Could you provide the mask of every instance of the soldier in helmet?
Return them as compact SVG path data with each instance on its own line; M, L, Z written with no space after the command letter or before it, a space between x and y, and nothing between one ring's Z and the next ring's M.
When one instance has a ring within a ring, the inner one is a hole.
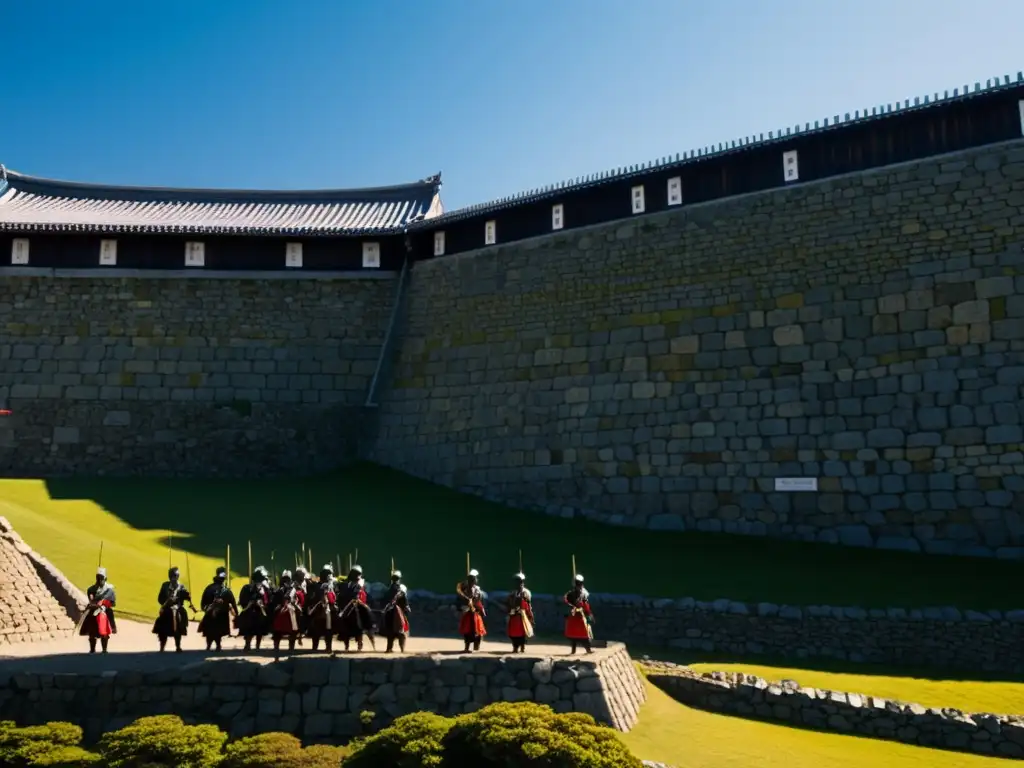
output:
M508 627L507 631L513 647L513 653L525 653L526 641L534 635L534 618L532 610L532 596L530 590L525 587L525 575L519 572L513 577L514 589L509 593L507 606L508 620Z
M574 580L574 587L564 595L564 601L570 610L565 623L565 635L571 642L571 653L576 654L578 644L582 644L587 653L592 653L592 644L593 634L591 625L592 613L589 601L589 593L584 586L584 576L577 574Z
M400 651L405 652L406 642L409 632L408 616L411 611L408 601L407 588L402 582L402 573L398 570L394 570L391 576L391 582L386 596L381 621L381 635L387 639L386 652L392 653L396 638L399 644Z
M230 636L232 629L232 619L237 616L237 602L227 582L227 568L219 567L216 572L212 583L205 588L201 598L200 608L205 612L199 624L199 631L206 640L206 651L215 646L217 651L222 650L223 637Z
M303 637L307 633L309 624L309 602L312 598L315 585L304 566L300 565L295 568L293 579L293 583L296 589L302 592L304 596L304 603L301 611L299 612L298 619L300 631L297 640L298 645L302 647L303 641Z
M236 622L239 634L244 638L244 650L250 651L255 640L255 648L259 650L263 637L268 633L270 622L269 608L272 594L269 585L269 575L265 566L257 566L252 575L251 581L242 588L239 598L240 611Z
M465 652L469 653L480 649L482 638L487 634L484 622L486 615L483 599L483 594L478 584L479 575L477 569L470 569L465 580L459 583L456 587L461 613L459 624L459 632L465 643Z
M325 564L320 572L319 581L315 584L311 582L306 603L308 616L308 634L312 641L312 651L317 652L322 638L327 653L333 653L333 640L339 624L336 589L333 566Z
M353 565L346 580L338 588L339 620L339 629L338 638L344 643L346 651L350 649L350 641L356 639L357 649L360 653L363 649L363 638L367 636L372 646L375 630L372 614L368 602L362 568L358 565Z
M186 603L195 611L188 588L180 582L180 571L178 567L171 567L168 572L168 580L161 585L158 595L160 610L152 631L158 636L160 652L164 652L168 638L173 638L176 652L182 652L182 638L187 635L189 618L185 607Z
M116 594L113 586L107 580L106 568L97 567L96 582L87 589L88 603L79 624L79 634L89 638L89 653L96 653L97 640L99 642L103 653L107 653L109 637L117 632L114 611L116 603Z
M271 628L275 655L275 659L280 659L280 646L282 638L287 638L289 652L293 652L300 632L300 625L299 620L305 600L305 595L293 582L291 571L285 570L281 575L281 585L274 594L272 604L272 619Z

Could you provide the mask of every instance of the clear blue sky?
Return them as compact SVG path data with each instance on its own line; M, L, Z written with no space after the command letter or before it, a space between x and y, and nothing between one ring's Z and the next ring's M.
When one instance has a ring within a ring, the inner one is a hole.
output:
M0 0L0 27L4 34L0 80L0 162L23 173L103 183L258 188L362 187L412 181L442 170L445 208L451 209L596 171L958 86L1024 69L1024 0L507 0L303 0L189 0L163 1Z

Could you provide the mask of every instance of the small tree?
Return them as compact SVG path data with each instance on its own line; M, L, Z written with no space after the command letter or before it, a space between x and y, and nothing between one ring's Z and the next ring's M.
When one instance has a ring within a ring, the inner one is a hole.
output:
M79 726L62 722L51 722L43 725L18 728L13 721L2 721L0 725L0 766L7 768L30 768L46 766L53 768L77 768L94 765L98 762L98 756L79 747L84 733Z
M442 739L455 722L451 719L429 712L418 712L397 718L390 726L371 736L353 742L351 754L341 763L345 768L434 768L439 768L442 764ZM473 763L466 763L467 768Z
M171 715L142 718L119 730L105 734L100 741L99 751L107 768L212 768L222 760L221 752L228 736L213 725L185 725L179 717Z
M581 713L556 714L550 707L530 702L512 703L504 702L490 705L471 714L460 717L444 737L442 743L445 767L471 765L475 768L504 768L508 766L546 768L641 768L642 762L630 753L613 729L601 726L589 715Z

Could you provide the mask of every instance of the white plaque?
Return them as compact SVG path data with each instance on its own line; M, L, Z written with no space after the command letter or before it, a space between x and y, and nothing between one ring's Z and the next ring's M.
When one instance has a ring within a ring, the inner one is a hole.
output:
M818 483L817 478L775 478L775 490L781 492L814 492L818 490Z
M434 233L434 256L442 256L445 252L445 231L439 231Z
M492 220L486 222L485 227L485 245L492 245L496 243L496 221Z
M102 266L116 266L117 262L117 240L105 239L100 241L99 264Z
M362 250L362 262L363 268L380 268L380 245L376 242L363 243Z
M1021 129L1022 135L1024 135L1024 99L1018 102L1019 110Z
M11 265L27 265L29 262L29 240L26 238L17 238L12 240Z
M791 150L783 153L784 181L788 182L799 180L798 161L798 154L796 150Z
M632 210L632 214L642 214L645 210L645 198L643 184L632 188L631 192Z
M296 242L286 243L286 268L301 268L303 265L303 244Z
M185 267L203 267L205 264L205 248L203 242L196 242L192 241L185 244Z
M682 204L682 198L681 177L675 177L668 180L667 185L667 200L669 206L676 206Z
M564 211L563 204L557 204L552 206L552 230L561 230L564 226L564 221L563 217Z

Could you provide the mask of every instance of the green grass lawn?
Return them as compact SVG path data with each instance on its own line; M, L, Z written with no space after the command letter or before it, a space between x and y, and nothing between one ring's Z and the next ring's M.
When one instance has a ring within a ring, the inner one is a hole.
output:
M1007 760L900 744L894 742L812 731L705 712L682 705L646 681L648 700L641 708L639 725L621 738L639 758L687 768L847 768L997 768L1008 765Z
M1021 607L1019 595L1012 589L993 589L991 585L1017 583L1024 570L1020 564L985 559L938 557L714 534L653 532L514 511L366 463L335 474L311 478L244 481L123 479L39 480L0 480L0 512L28 542L83 587L92 581L101 539L111 580L118 589L121 609L134 615L151 615L168 564L167 535L173 532L174 562L185 570L183 550L188 552L195 589L205 585L229 546L239 588L246 569L246 545L251 539L255 564L269 565L273 550L278 569L291 566L302 543L312 549L316 567L357 550L368 579L385 581L392 555L411 587L450 592L464 573L467 549L486 589L507 589L521 548L529 584L537 593L560 592L570 586L572 554L593 592L632 592L654 597L722 598L795 604L859 605L864 607L950 605L980 609Z

